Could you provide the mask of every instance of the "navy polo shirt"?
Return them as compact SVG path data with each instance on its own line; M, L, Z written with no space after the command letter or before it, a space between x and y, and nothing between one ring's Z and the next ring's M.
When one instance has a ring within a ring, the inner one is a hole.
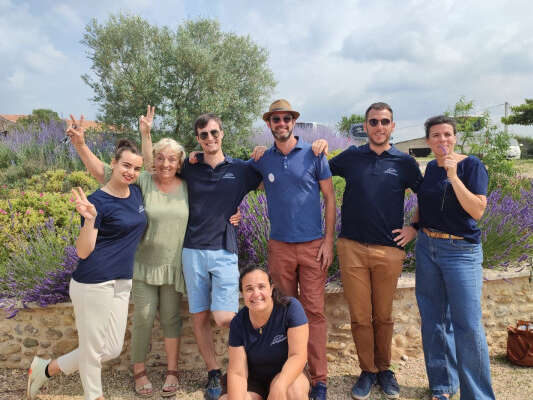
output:
M229 219L236 211L243 198L248 192L257 188L262 178L251 165L251 161L244 161L226 156L223 162L214 168L203 162L203 154L197 155L198 163L192 165L186 159L181 170L181 175L187 182L189 201L189 217L183 248L215 250L224 249L237 254L237 240L234 226L230 224Z
M141 191L137 185L129 185L130 195L126 198L118 198L105 192L100 189L88 196L88 200L94 205L97 211L94 226L98 231L94 249L86 259L80 259L77 267L71 276L76 282L91 284L104 282L119 279L132 279L135 251L147 225L147 221ZM82 227L85 222L82 216Z
M339 236L363 243L383 245L396 247L393 237L392 229L402 229L404 222L404 203L405 191L408 187L416 193L422 181L421 172L414 158L398 150L394 146L378 155L367 144L359 147L352 146L330 160L329 164L333 174L345 178L346 185L343 197L341 220L341 232Z
M286 306L275 304L268 321L261 329L255 329L250 320L248 307L243 307L231 321L228 344L233 347L244 347L247 358L249 376L256 377L266 381L271 380L282 368L288 357L288 339L287 335L288 329L306 324L308 320L301 304L297 299L289 297L289 302Z
M476 222L461 206L450 183L447 178L447 174L444 168L438 166L436 160L431 160L426 168L423 182L418 193L418 198L420 222L420 226L464 237L468 242L479 243L481 234ZM488 173L483 163L476 156L470 156L457 163L457 176L469 191L477 195L486 195L488 188Z
M298 142L289 154L285 155L277 149L275 144L265 152L262 158L252 164L262 175L267 198L269 218L271 227L270 238L285 242L306 242L323 237L320 198L320 186L319 181L330 178L331 174L327 160L323 154L315 156L310 145L297 137Z

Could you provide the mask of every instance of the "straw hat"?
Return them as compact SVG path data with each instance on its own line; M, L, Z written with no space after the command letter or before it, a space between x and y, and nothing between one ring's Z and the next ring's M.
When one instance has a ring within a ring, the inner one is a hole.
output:
M299 112L293 110L290 104L287 100L283 99L281 99L274 101L270 106L269 111L263 114L263 118L264 122L269 120L271 115L276 112L286 112L291 113L295 121L300 116Z

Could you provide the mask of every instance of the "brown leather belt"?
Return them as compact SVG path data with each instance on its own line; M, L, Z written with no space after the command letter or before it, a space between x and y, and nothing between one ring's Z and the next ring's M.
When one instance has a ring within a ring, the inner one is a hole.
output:
M461 240L465 238L463 237L454 235L442 232L435 232L430 230L426 228L422 228L423 232L428 236L433 238L446 239L452 239Z

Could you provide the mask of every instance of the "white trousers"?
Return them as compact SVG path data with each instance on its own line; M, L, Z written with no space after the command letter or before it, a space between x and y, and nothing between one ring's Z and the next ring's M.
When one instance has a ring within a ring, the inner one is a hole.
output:
M58 358L57 362L61 371L67 375L79 370L83 388L85 400L93 400L103 396L101 381L101 368L102 362L118 357L122 349L127 322L129 299L132 284L132 280L115 280L94 284L84 284L71 279L69 291L74 310L79 344L77 349Z

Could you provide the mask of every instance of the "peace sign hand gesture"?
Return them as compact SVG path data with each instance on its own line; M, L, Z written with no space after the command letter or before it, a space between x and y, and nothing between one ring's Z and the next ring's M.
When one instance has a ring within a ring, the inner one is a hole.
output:
M152 126L153 120L155 113L155 106L153 106L147 105L147 111L145 116L141 115L139 118L139 129L143 137L148 136L150 135L150 131Z
M72 143L75 147L79 146L83 146L85 144L84 137L85 130L84 123L84 118L83 114L77 122L72 114L70 116L71 120L67 120L67 127L66 134L70 139Z
M86 220L91 220L95 219L97 215L97 211L94 205L89 202L84 192L81 187L77 187L77 192L73 187L72 192L75 198L75 203L76 209L82 217L83 216Z

